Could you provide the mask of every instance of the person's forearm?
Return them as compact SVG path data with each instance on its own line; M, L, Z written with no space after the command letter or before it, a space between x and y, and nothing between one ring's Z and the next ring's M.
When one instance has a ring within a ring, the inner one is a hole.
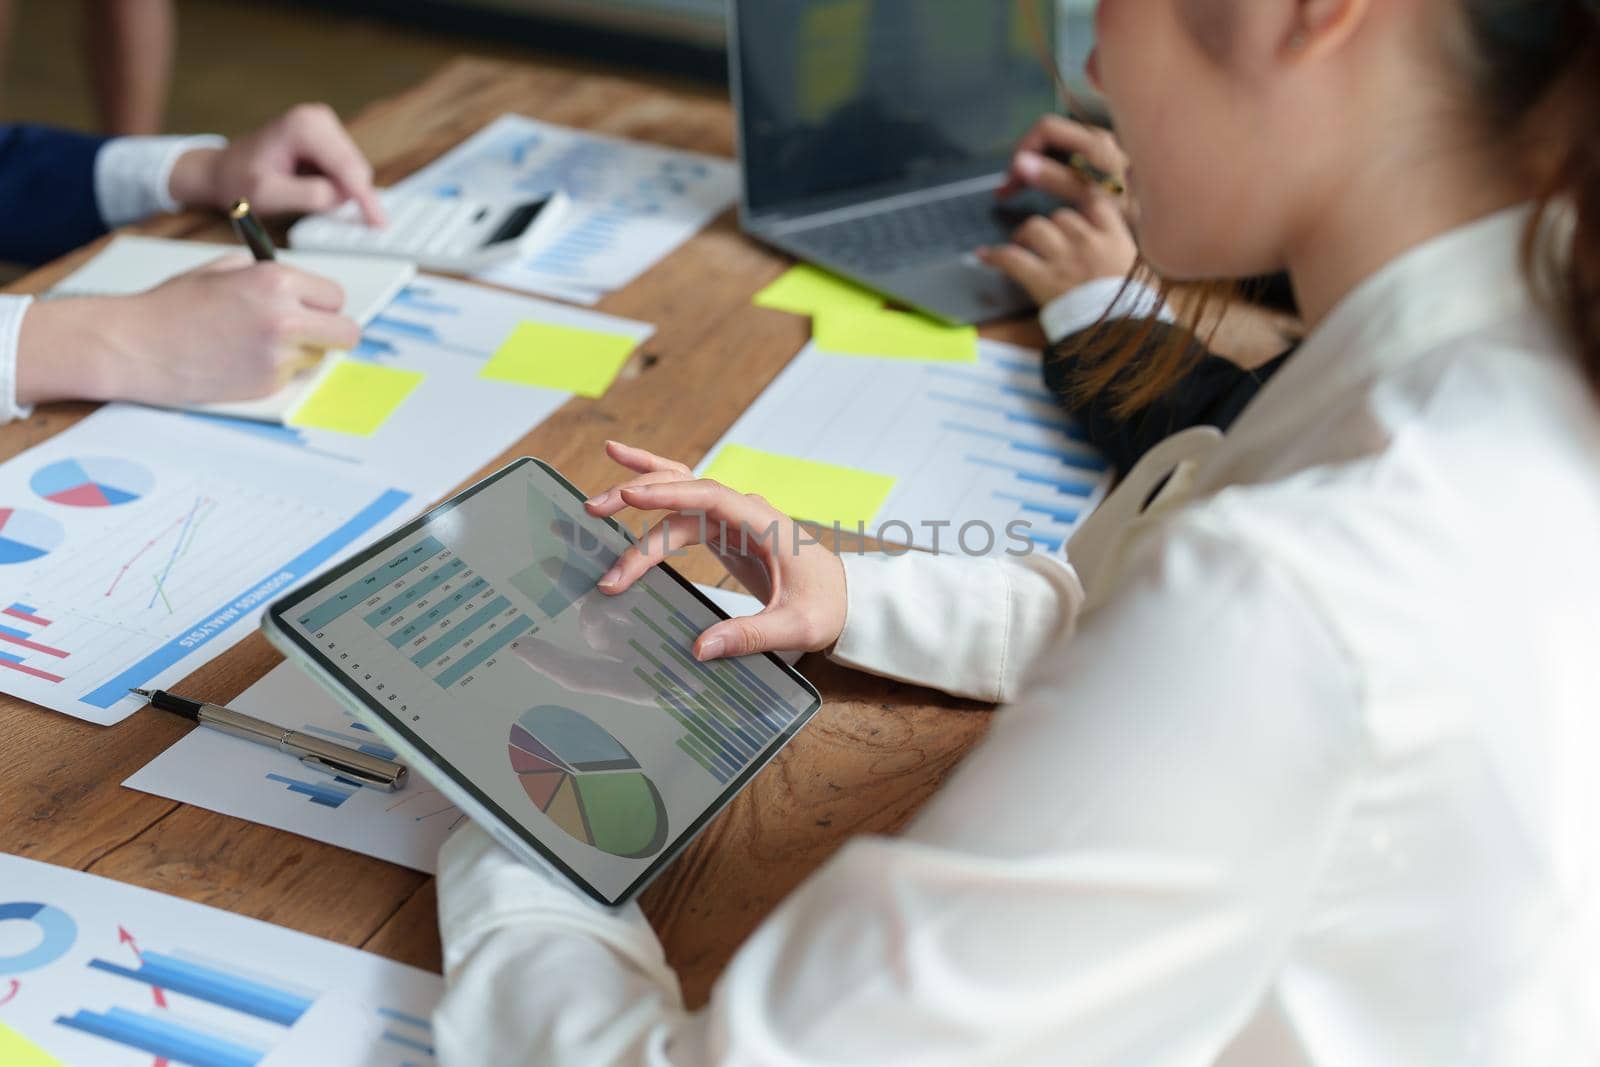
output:
M18 343L16 366L16 399L23 406L68 399L105 400L116 398L119 358L115 324L120 320L117 298L84 297L33 302L23 317Z

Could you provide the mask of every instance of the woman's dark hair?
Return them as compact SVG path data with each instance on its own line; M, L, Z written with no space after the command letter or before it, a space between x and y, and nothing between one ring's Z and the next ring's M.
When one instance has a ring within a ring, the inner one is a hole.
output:
M1466 58L1476 89L1475 107L1487 114L1496 127L1530 143L1525 146L1539 167L1538 206L1523 242L1524 265L1531 284L1568 328L1591 386L1600 400L1600 0L1460 0L1464 17ZM1074 363L1068 386L1073 403L1085 405L1104 396L1117 417L1130 417L1166 393L1203 355L1204 347L1193 344L1183 331L1169 331L1172 339L1153 345L1154 319L1140 329L1101 329L1069 357ZM1204 339L1213 332L1228 302L1240 293L1235 283L1219 282L1183 288L1197 291L1185 317L1189 332ZM1544 236L1563 231L1570 220L1571 244L1554 247ZM1141 264L1129 279L1147 272Z
M1524 239L1524 265L1540 294L1549 300L1575 340L1587 379L1600 396L1600 0L1463 0L1476 63L1479 93L1505 128L1519 129L1544 106L1553 114L1537 116L1529 150L1543 155L1548 140L1552 162L1540 191L1539 208ZM1549 248L1541 239L1548 217L1570 207L1573 227L1570 247Z

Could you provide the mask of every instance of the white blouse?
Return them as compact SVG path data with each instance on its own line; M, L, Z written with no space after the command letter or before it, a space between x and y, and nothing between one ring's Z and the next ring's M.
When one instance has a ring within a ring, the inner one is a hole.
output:
M1600 1054L1600 509L1600 407L1564 344L1524 290L1516 256L1527 209L1512 209L1410 250L1350 293L1221 439L1212 433L1145 515L1084 538L1088 599L1073 567L1042 554L1017 563L911 556L848 561L849 620L835 658L864 669L1004 702L987 737L900 838L858 837L790 896L738 952L705 1009L687 1013L657 942L635 907L607 913L509 857L474 828L445 845L439 885L448 991L435 1019L444 1064L860 1065L1203 1064L1250 1065L1595 1064Z

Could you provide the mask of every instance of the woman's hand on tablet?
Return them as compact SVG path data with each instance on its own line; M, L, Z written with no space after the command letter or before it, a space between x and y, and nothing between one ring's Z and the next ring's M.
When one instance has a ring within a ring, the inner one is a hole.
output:
M704 543L718 554L731 573L767 606L758 615L722 621L703 632L693 647L697 658L705 660L770 651L822 651L834 645L844 626L847 600L843 563L835 554L811 540L804 530L758 495L740 493L710 479L696 479L688 466L618 442L607 442L606 452L615 461L638 476L590 499L585 506L591 515L608 518L629 507L673 512L624 553L599 585L602 592L613 596L631 587L645 572L671 554L696 543Z

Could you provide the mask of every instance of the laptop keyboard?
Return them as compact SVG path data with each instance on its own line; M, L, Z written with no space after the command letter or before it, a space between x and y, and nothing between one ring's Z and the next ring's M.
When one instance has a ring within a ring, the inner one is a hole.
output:
M910 205L896 210L831 224L791 234L789 240L806 251L848 269L883 274L946 254L970 252L978 246L1005 241L1016 223L1002 215L991 192L980 192L972 195Z

